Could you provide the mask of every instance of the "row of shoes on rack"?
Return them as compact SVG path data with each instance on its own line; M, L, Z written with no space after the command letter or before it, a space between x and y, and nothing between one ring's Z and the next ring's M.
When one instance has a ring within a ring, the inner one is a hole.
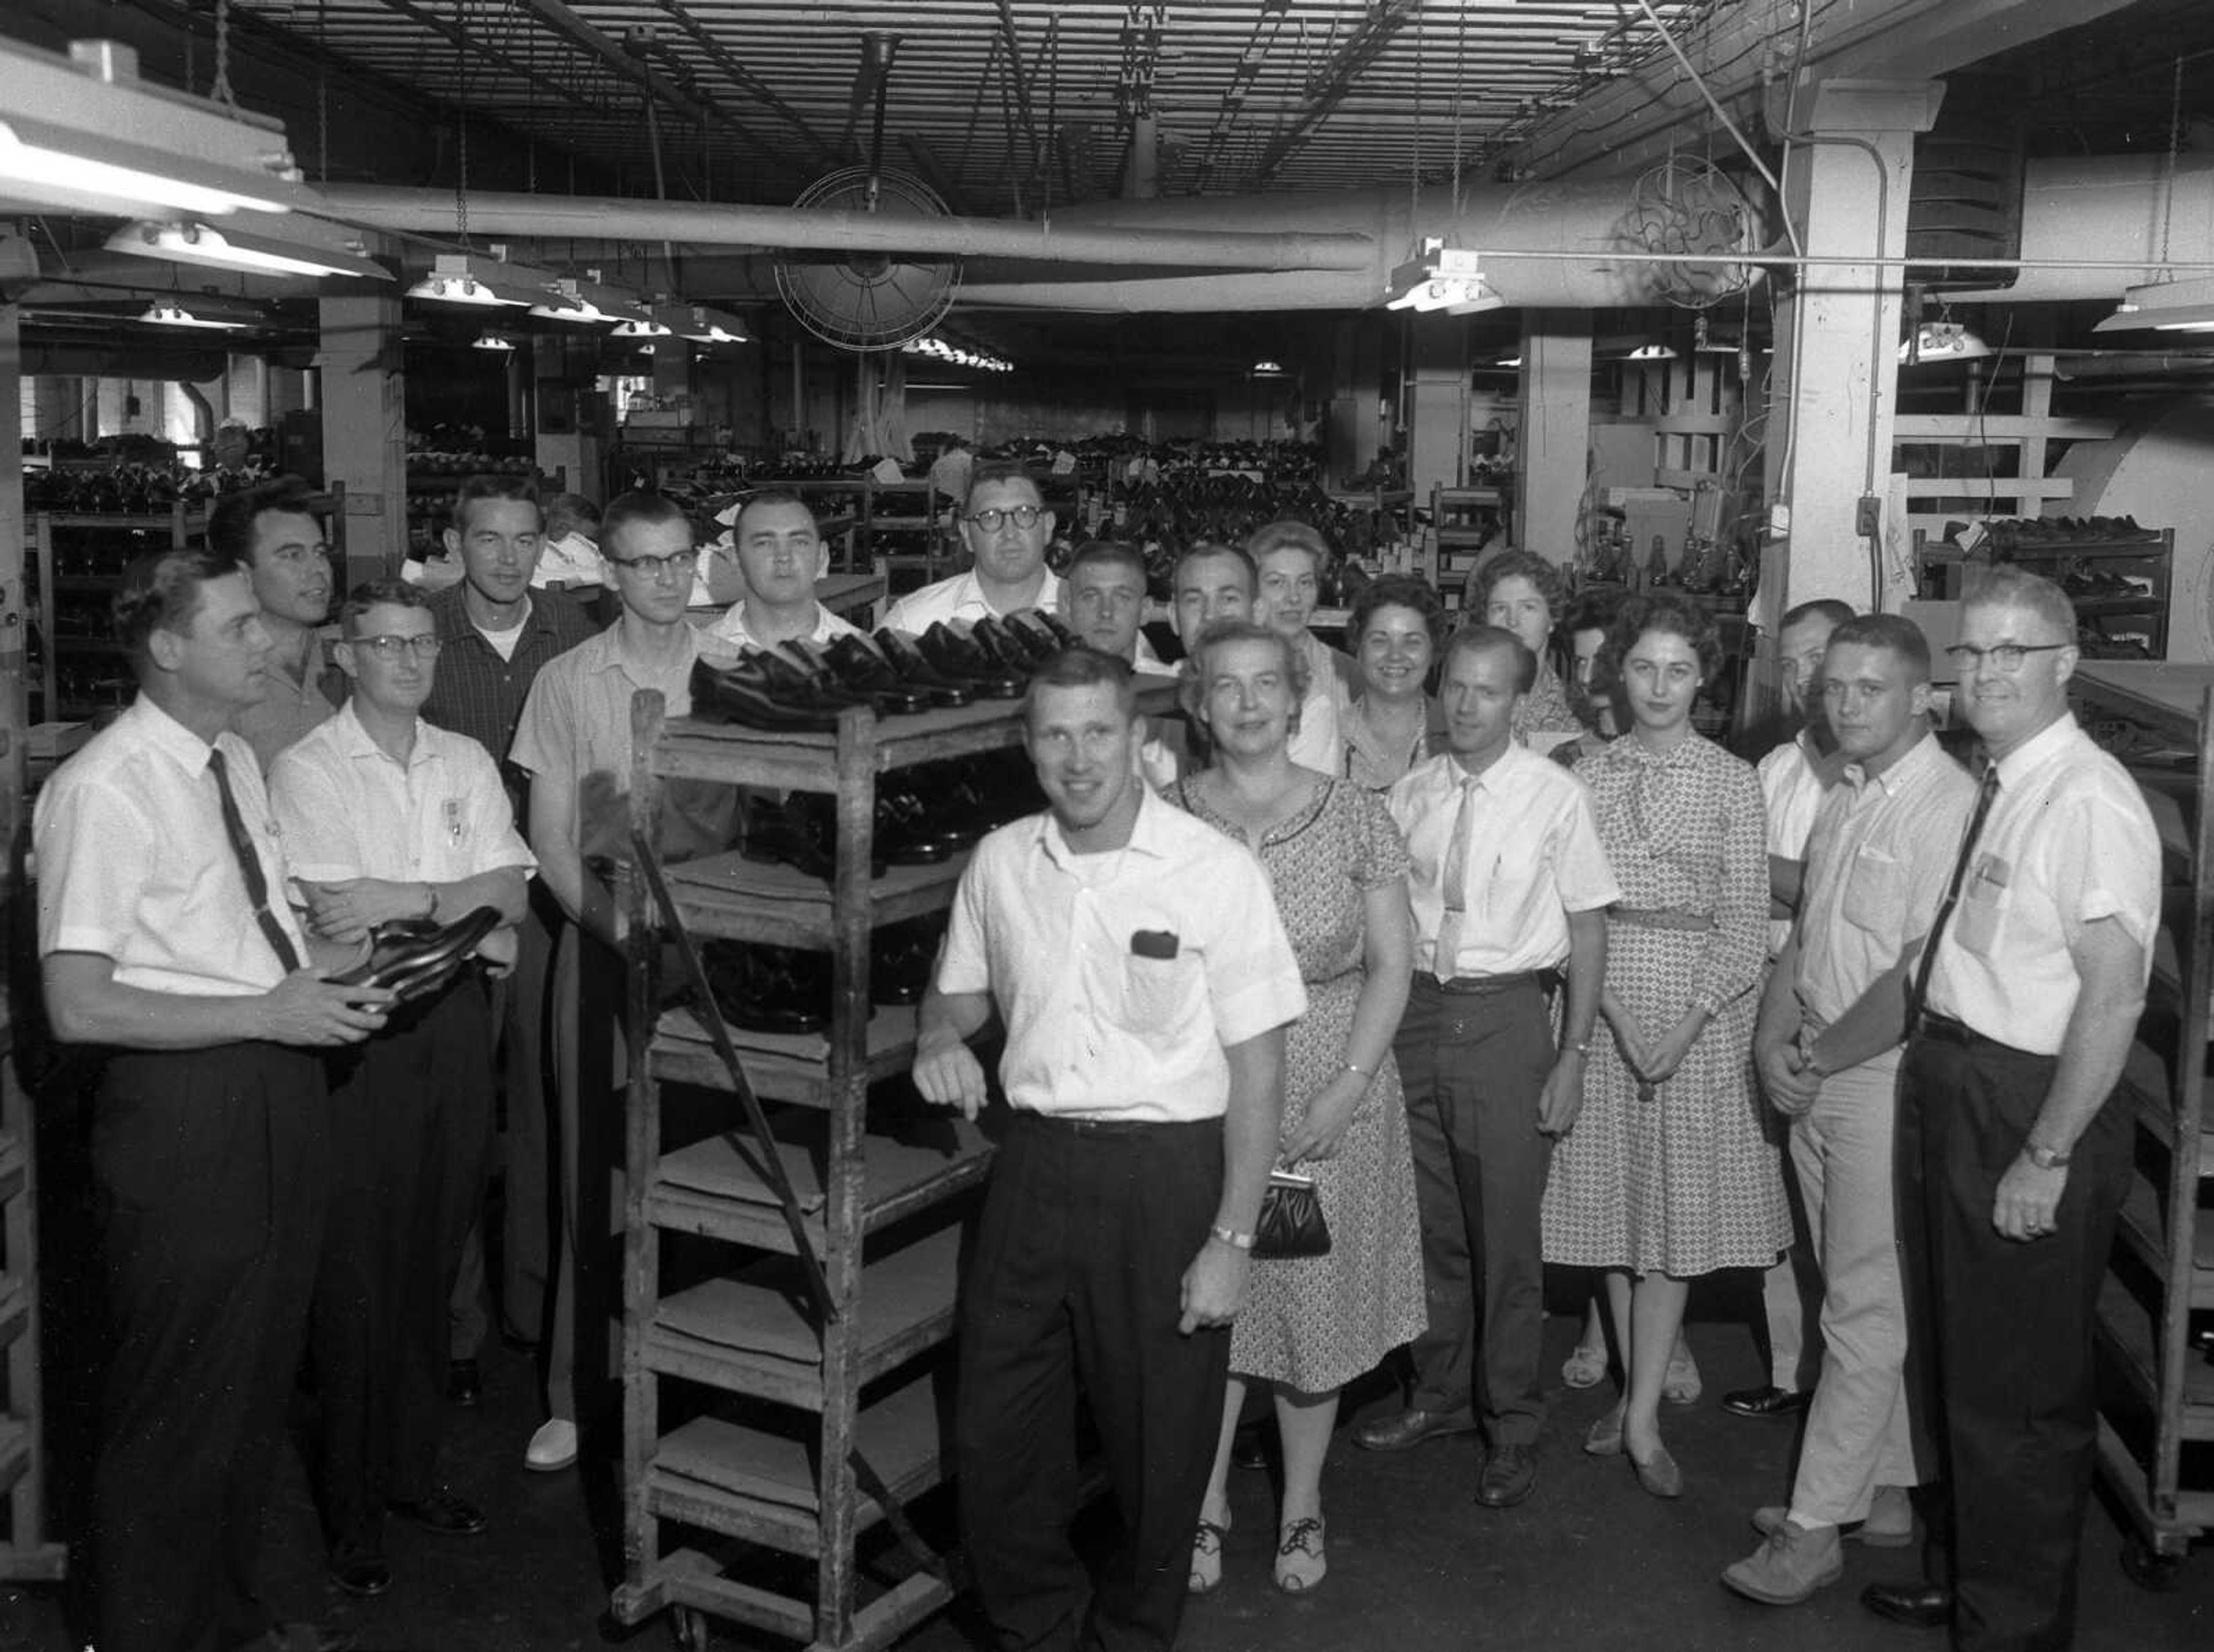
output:
M1980 523L1985 535L1978 546L2001 561L2012 552L2064 550L2073 545L2107 545L2119 541L2144 540L2156 543L2159 534L2139 525L2131 515L2084 517L2046 517L1998 520ZM1946 523L1944 539L1958 542L1972 526L1958 521Z
M2058 582L2071 597L2095 599L2150 597L2152 594L2151 580L2143 576L2133 577L2115 571L2112 567L2096 561L2070 561L2059 568Z
M834 995L831 957L824 951L716 939L703 945L702 963L717 1009L730 1025L742 1031L795 1037L822 1033L829 1027ZM918 1004L927 988L947 921L945 913L936 912L881 927L871 937L870 999L878 1007Z
M698 660L690 683L693 716L705 721L737 724L768 732L833 732L842 711L864 705L881 717L915 715L938 706L960 706L978 699L1018 699L1030 678L1046 660L1079 640L1058 619L1034 609L1018 615L982 619L965 629L939 622L914 639L884 628L870 638L847 635L824 645L795 640L727 661Z
M1043 807L1033 771L1020 753L1003 751L914 765L883 777L876 788L870 875L880 878L890 866L938 865L968 850L988 832ZM781 796L758 790L745 794L741 813L741 854L755 863L783 863L825 883L834 881L839 861L835 800L827 794L797 792Z

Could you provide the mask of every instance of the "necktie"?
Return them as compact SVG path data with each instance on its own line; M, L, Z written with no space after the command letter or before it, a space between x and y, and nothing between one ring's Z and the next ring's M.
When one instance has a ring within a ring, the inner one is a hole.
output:
M1477 780L1468 777L1460 782L1459 805L1446 856L1443 885L1445 907L1434 947L1433 972L1440 981L1454 978L1468 901L1467 868L1474 826Z
M1979 784L1976 801L1960 844L1947 891L1931 925L1921 954L1908 1000L1906 1027L1910 1036L1919 1025L1936 959L1944 929L1958 902L1978 842L2000 786L1996 762L1987 762Z
M269 908L269 889L265 872L238 807L228 777L226 759L220 748L211 747L208 766L215 776L224 826L241 869L256 922L287 974L299 969L303 964L292 942Z

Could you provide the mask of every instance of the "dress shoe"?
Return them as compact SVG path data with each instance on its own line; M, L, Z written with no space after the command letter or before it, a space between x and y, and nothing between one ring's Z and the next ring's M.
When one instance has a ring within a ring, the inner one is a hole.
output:
M1624 1452L1624 1405L1618 1405L1595 1421L1587 1431L1582 1448L1586 1454L1597 1456L1618 1455Z
M1811 1405L1812 1392L1789 1390L1772 1385L1761 1387L1731 1392L1722 1396L1722 1408L1738 1416L1754 1418L1791 1417L1803 1414Z
M1650 1496L1665 1499L1679 1498L1684 1492L1681 1470L1665 1447L1657 1447L1648 1456L1642 1458L1629 1451L1625 1443L1624 1451L1628 1455L1639 1485Z
M1327 1573L1324 1523L1320 1517L1306 1516L1283 1522L1280 1529L1280 1542L1272 1575L1275 1588L1287 1594L1303 1594L1317 1587Z
M361 964L327 978L338 985L365 984L392 991L401 1003L428 996L443 987L458 972L480 942L503 921L498 909L485 905L444 927L431 925L427 935L421 923L380 925L373 931L370 954Z
M1538 1473L1535 1448L1528 1444L1506 1443L1494 1447L1484 1466L1476 1493L1477 1502L1487 1507L1503 1509L1518 1504L1532 1495Z
M1703 1392L1703 1381L1695 1359L1680 1333L1672 1350L1664 1375L1662 1397L1670 1403L1686 1406L1696 1404Z
M345 1543L333 1547L328 1558L327 1574L333 1584L345 1594L366 1598L384 1594L390 1587L392 1579L388 1564L382 1554L357 1545Z
M1914 1628L1940 1628L1951 1623L1954 1613L1954 1594L1948 1587L1923 1581L1897 1583L1874 1583L1862 1589L1861 1602L1869 1611L1887 1619Z
M1222 1575L1222 1546L1229 1527L1227 1515L1220 1523L1201 1520L1196 1526L1187 1586L1188 1594L1198 1595L1208 1594L1220 1586Z
M1273 1420L1257 1420L1240 1425L1233 1433L1230 1460L1233 1466L1248 1471L1265 1471L1269 1466L1276 1431Z
M579 1448L578 1429L573 1421L554 1417L537 1428L527 1447L525 1466L531 1471L543 1472L559 1472L572 1466L578 1460Z
M925 658L938 672L965 683L983 698L1020 699L1026 690L1024 674L1009 669L986 654L972 638L963 637L942 621L933 624L915 643Z
M450 1401L462 1407L474 1409L481 1405L482 1389L480 1368L476 1358L450 1360L447 1394Z
M419 1501L390 1500L387 1506L391 1514L430 1533L443 1536L472 1536L484 1533L489 1522L478 1508L443 1488Z
M1387 1452L1405 1450L1431 1438L1475 1432L1477 1426L1471 1412L1465 1408L1449 1412L1434 1412L1410 1406L1396 1414L1368 1419L1354 1428L1354 1444L1367 1450Z
M1787 1517L1769 1533L1764 1542L1752 1556L1727 1568L1720 1576L1724 1586L1745 1597L1770 1605L1786 1606L1801 1603L1820 1588L1841 1580L1844 1571L1838 1527L1828 1525L1810 1530Z
M921 653L912 638L887 628L876 631L873 640L878 650L902 680L926 690L940 706L958 706L970 704L974 698L973 690L967 685L935 670Z
M703 659L695 661L689 681L690 716L701 722L738 725L767 732L792 733L835 733L838 725L836 710L782 701L759 672L739 666L719 668Z

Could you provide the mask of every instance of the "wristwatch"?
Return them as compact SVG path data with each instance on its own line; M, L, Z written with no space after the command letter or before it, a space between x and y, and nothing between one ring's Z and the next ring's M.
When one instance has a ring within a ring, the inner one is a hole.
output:
M2070 1162L2070 1154L2058 1151L2032 1141L2027 1141L2022 1149L2023 1155L2036 1167L2044 1170L2064 1167Z
M1255 1242L1255 1235L1249 1232L1239 1232L1223 1225L1213 1225L1209 1228L1210 1236L1240 1251L1251 1251Z

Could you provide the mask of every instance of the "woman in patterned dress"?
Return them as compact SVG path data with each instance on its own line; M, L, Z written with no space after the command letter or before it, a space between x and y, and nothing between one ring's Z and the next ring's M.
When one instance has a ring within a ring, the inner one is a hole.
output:
M1367 582L1351 605L1346 632L1366 686L1352 701L1342 725L1344 777L1374 790L1385 791L1415 765L1443 747L1443 717L1428 690L1430 672L1445 635L1445 612L1429 582L1414 576L1386 574Z
M1571 709L1550 647L1555 622L1563 610L1566 593L1560 569L1545 558L1524 550L1508 550L1482 564L1472 576L1473 611L1488 623L1513 631L1539 661L1538 680L1516 715L1513 728L1515 740L1541 754L1581 735L1584 728Z
M1624 1402L1591 1429L1585 1449L1595 1454L1628 1454L1642 1487L1657 1497L1680 1495L1681 1473L1660 1437L1657 1408L1691 1278L1726 1266L1768 1267L1791 1239L1777 1157L1762 1131L1749 1051L1765 942L1766 877L1763 798L1752 769L1692 731L1691 704L1722 662L1712 618L1685 599L1665 594L1630 598L1612 626L1602 659L1620 685L1630 732L1577 766L1591 791L1602 839L1624 899L1610 912L1607 971L1600 1009L1612 1036L1595 1043L1583 1114L1557 1150L1544 1204L1547 1261L1605 1270L1609 1304L1629 1380Z
M1287 1593L1313 1588L1326 1570L1320 1477L1342 1388L1426 1324L1417 1214L1403 1094L1391 1045L1409 994L1412 954L1404 846L1379 795L1355 783L1294 765L1287 752L1294 720L1308 689L1303 660L1281 636L1261 625L1226 620L1202 633L1183 681L1186 708L1213 739L1213 765L1170 788L1168 800L1253 848L1266 869L1307 986L1310 1008L1287 1039L1281 1162L1315 1175L1334 1243L1325 1257L1253 1263L1247 1301L1234 1324L1224 1420L1193 1550L1190 1588L1202 1594L1220 1581L1222 1539L1230 1523L1226 1481L1232 1437L1249 1381L1271 1384L1282 1443L1284 1483L1273 1578Z

